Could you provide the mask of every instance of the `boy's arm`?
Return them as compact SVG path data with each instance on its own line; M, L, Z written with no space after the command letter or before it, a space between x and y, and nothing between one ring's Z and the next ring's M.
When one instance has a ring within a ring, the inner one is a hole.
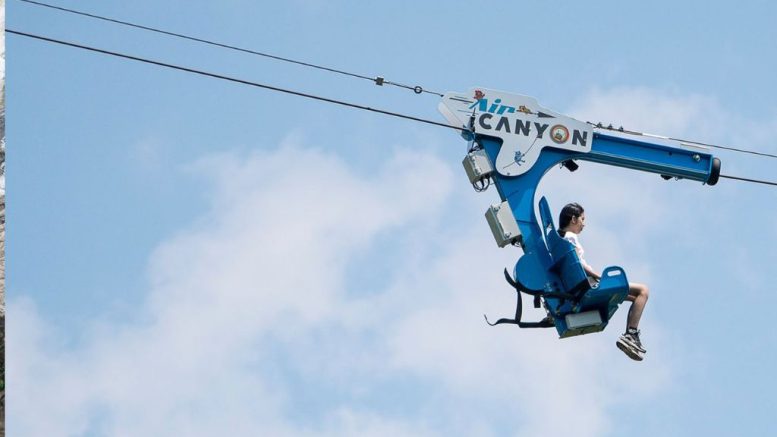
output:
M586 264L583 264L584 269L587 274L597 280L601 280L601 275L597 272L590 266Z

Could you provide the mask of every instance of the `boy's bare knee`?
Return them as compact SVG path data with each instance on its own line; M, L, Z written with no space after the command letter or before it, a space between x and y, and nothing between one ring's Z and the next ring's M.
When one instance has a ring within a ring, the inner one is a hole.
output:
M646 300L649 298L649 288L647 285L643 285L641 288L640 293Z

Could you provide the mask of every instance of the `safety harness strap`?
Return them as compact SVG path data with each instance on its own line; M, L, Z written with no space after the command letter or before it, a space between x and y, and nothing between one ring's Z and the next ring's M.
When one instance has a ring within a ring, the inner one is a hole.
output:
M517 301L515 318L511 319L507 318L501 318L492 324L484 313L485 320L491 327L500 324L515 324L522 328L545 328L554 327L555 325L552 321L547 319L537 322L521 322L522 312L522 299L521 292L534 296L535 300L535 307L539 307L539 302L540 296L553 297L564 299L574 299L574 296L565 293L545 292L541 290L535 290L529 289L522 285L519 281L515 281L510 275L506 268L504 272L506 281L515 289L517 296Z

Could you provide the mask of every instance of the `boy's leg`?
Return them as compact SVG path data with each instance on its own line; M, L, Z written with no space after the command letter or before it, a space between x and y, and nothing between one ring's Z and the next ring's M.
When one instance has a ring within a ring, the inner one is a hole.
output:
M638 361L642 360L646 351L642 345L640 340L638 327L644 308L649 296L649 290L646 285L638 283L631 283L629 286L629 294L627 298L632 304L627 317L627 326L626 333L620 336L616 344L619 348L631 358Z
M637 329L645 306L649 296L649 290L646 285L639 283L629 283L629 295L627 299L633 302L629 310L627 320L627 328L632 328Z

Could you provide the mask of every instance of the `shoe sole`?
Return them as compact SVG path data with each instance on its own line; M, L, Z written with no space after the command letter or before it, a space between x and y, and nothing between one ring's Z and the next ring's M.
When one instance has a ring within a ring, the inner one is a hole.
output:
M642 361L644 357L637 351L633 350L629 345L623 342L616 342L616 346L622 351L630 358L636 361Z

